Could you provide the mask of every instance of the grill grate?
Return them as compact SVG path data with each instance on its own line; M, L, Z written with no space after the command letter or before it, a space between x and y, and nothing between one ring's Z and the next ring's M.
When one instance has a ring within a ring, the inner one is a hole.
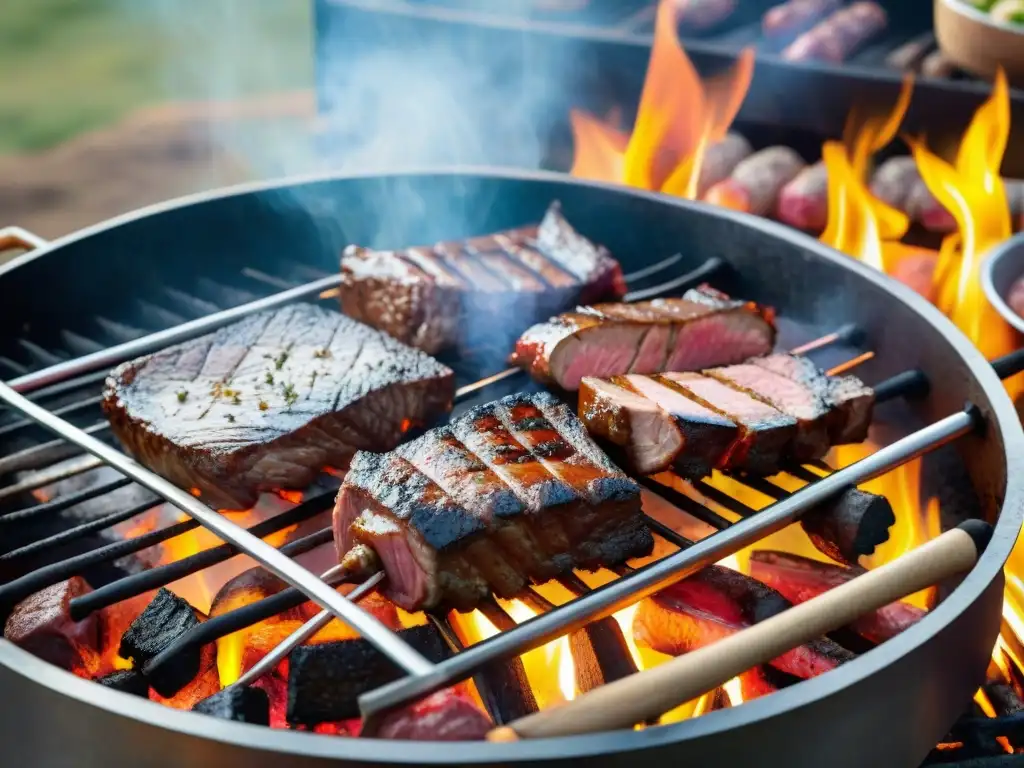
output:
M686 514L710 524L717 532L695 543L658 520L647 518L656 534L680 550L638 570L623 569L620 579L596 590L570 578L563 583L579 597L558 607L533 597L534 606L546 609L542 614L495 637L459 651L447 662L431 666L385 628L327 586L338 579L327 576L323 582L288 559L329 542L333 533L327 527L275 549L258 539L329 509L337 486L312 489L303 502L245 531L99 441L73 429L59 414L77 417L96 408L95 386L102 377L93 370L220 326L251 312L328 292L336 276L320 277L303 284L264 275L266 285L286 290L146 336L138 332L131 343L58 363L52 368L24 374L13 383L16 389L35 392L34 400L61 402L54 408L42 407L1 386L0 396L23 415L61 436L61 440L33 445L19 453L29 475L0 489L0 502L107 464L127 475L55 500L0 512L0 525L12 528L67 511L75 505L115 492L135 482L192 516L164 528L36 567L0 586L0 603L8 606L48 585L162 542L203 525L221 537L226 543L170 564L118 579L72 602L72 617L79 619L96 610L199 571L245 551L294 586L290 590L202 623L196 632L151 662L155 666L193 643L205 643L312 598L330 607L326 617L340 616L411 675L363 697L364 710L371 713L474 674L495 661L515 655L635 601L667 582L727 555L798 518L800 513L840 490L876 476L972 430L975 418L968 408L883 449L855 465L833 472L829 467L793 468L790 474L808 485L793 494L767 481L739 477L747 486L779 501L758 512L701 480L695 486L706 498L741 517L736 524L681 493L650 478L640 479L644 486ZM145 501L18 547L0 556L0 565L9 567L59 552L65 544L110 527L163 503L151 497ZM712 276L722 265L708 262L699 269L652 288L653 292L677 291ZM879 389L882 399L919 390L920 374L910 373ZM846 327L793 351L805 353L857 337L856 329ZM476 395L515 375L506 371L460 388L460 399ZM49 444L59 444L74 454L70 462L47 467ZM4 419L1 435L14 436L33 429L22 417ZM443 618L430 617L448 638L455 637ZM633 283L659 274L647 270L633 277ZM1019 367L1020 359L1002 365L1006 372ZM496 623L512 621L494 613ZM242 298L244 291L221 297Z

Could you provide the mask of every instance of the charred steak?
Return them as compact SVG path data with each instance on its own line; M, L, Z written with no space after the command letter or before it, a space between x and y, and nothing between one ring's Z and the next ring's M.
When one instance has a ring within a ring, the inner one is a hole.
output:
M689 291L681 299L661 299L633 304L603 304L581 307L529 328L518 340L511 362L527 370L539 381L556 384L566 390L577 390L583 376L604 377L627 374L648 374L666 371L689 371L741 362L751 357L768 354L774 346L775 334L772 312L748 302L735 301L706 285Z
M482 237L396 251L376 251L353 245L345 249L341 261L342 280L339 294L343 312L400 340L430 353L458 344L467 346L504 345L500 336L507 335L509 344L528 325L580 302L619 298L626 292L619 264L605 250L577 233L562 215L557 203L552 205L539 226L509 230Z
M786 460L804 462L821 458L833 444L861 441L866 437L874 398L872 390L853 376L828 377L807 360L780 354L696 373L668 373L651 376L629 375L607 379L583 378L578 409L582 420L593 435L623 449L634 469L645 475L671 468L691 480L706 475L713 469L742 470L758 474L774 474Z
M302 303L254 315L214 333L119 366L107 380L103 407L119 440L140 462L184 488L198 488L206 502L221 509L249 509L263 490L306 487L325 466L343 466L357 450L388 450L396 446L411 426L429 424L452 407L455 376L446 366L382 333L338 313Z
M408 611L444 605L468 611L491 593L511 598L530 582L540 583L571 568L612 564L649 553L654 543L641 511L639 486L613 465L591 440L569 408L549 394L515 395L472 409L446 427L432 431L388 454L358 453L338 494L334 515L335 542L341 557L358 542L374 549L385 565L389 596Z

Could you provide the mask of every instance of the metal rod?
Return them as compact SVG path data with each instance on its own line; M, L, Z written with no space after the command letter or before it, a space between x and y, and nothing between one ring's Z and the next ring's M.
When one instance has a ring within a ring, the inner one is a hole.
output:
M624 276L623 279L627 284L635 282L663 271L679 263L683 258L681 253L676 253L669 257L649 266L637 270Z
M228 687L247 686L261 678L266 673L273 670L293 649L307 640L329 624L334 618L330 611L323 610L286 638ZM345 597L354 603L377 587L385 577L385 573L380 571L371 576ZM342 569L338 564L320 576L326 581L339 573Z
M257 312L278 307L319 293L325 289L338 285L341 279L341 272L321 279L197 319L120 344L24 375L7 382L7 386L16 392L23 393L82 374L102 368L106 368L134 357L161 349L167 346L199 336Z
M21 522L26 519L49 513L56 513L127 486L132 482L129 478L121 477L109 482L59 497L51 501L12 511L0 515L0 524Z
M73 599L71 607L72 618L79 621L94 611L162 586L232 558L240 553L239 548L229 543L225 543L205 549L183 558L125 577ZM261 539L283 529L303 522L322 513L333 504L334 492L327 492L245 529L250 534Z
M884 448L860 461L834 473L718 533L595 590L550 613L539 615L521 624L513 631L496 635L437 665L427 673L407 677L364 694L359 699L361 711L368 718L469 676L481 665L535 648L600 617L606 616L634 603L673 582L742 549L798 520L802 513L847 488L881 475L973 430L979 420L976 411L972 408L951 415Z
M721 258L712 257L693 270L664 283L648 288L628 292L623 297L622 302L635 302L655 298L668 292L691 287L711 278L716 273L724 269L727 265Z
M636 477L637 482L646 489L662 497L682 512L705 523L719 531L727 528L731 525L730 521L681 492L670 486L658 482L654 477L646 476Z
M94 532L107 529L124 521L162 505L162 501L152 499L147 501L119 511L89 521L51 536L37 540L31 543L0 555L0 561L7 562L25 557L54 548L83 537Z
M0 458L0 476L27 470L37 469L45 465L51 465L55 463L81 454L81 450L61 439L54 439L38 445L32 446ZM93 435L110 430L110 422L100 422L90 426L83 430L88 434Z
M51 411L55 415L63 417L76 411L98 405L103 401L103 395L94 395L78 401L62 406ZM33 423L30 419L21 418L0 426L0 437L6 436L13 432L24 429L33 425Z
M115 449L94 438L30 401L7 384L0 384L0 398L38 423L70 441L173 504L224 540L240 548L281 579L296 587L354 629L382 653L411 675L424 675L430 673L434 666L375 617L348 601L301 565L171 483Z
M79 460L66 466L56 465L29 475L16 484L0 488L0 501L59 482L103 466L103 461L97 458L86 456L82 456ZM82 430L77 430L89 439L94 439ZM45 413L45 409L39 409Z

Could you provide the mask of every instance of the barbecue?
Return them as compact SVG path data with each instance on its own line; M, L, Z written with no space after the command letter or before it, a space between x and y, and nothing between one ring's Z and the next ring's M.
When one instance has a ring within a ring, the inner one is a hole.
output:
M188 648L217 647L218 657L231 646L229 635L283 613L284 623L293 624L312 614L312 605L292 613L310 600L328 607L326 618L340 616L353 623L363 640L331 638L330 641L298 645L285 673L276 657L262 678L247 673L256 671L263 660L253 663L265 647L259 648L239 670L251 665L236 682L204 671L169 700L171 707L196 708L203 701L215 697L223 685L227 691L261 689L267 695L269 723L282 727L286 718L280 713L299 658L338 643L365 642L390 661L398 677L385 685L368 690L358 699L358 712L377 715L393 707L398 708L387 718L369 717L367 730L349 721L327 721L302 727L319 733L360 734L360 739L343 738L316 740L321 756L355 760L409 760L409 746L388 741L406 735L425 741L456 732L459 739L478 738L495 723L514 722L521 715L502 712L493 697L480 694L486 713L481 709L470 685L463 680L480 680L491 665L511 659L522 660L530 683L537 694L540 714L557 711L549 704L554 700L538 682L527 647L536 647L539 653L558 643L552 643L561 634L571 634L600 614L618 623L622 609L648 595L664 591L670 584L799 519L813 507L838 499L841 492L871 477L883 476L899 464L930 451L941 443L962 437L970 441L970 454L996 471L1005 464L995 458L1016 450L1016 437L1006 426L1008 408L994 378L959 338L935 333L934 313L918 315L912 301L897 302L884 280L803 240L800 279L829 285L839 297L858 290L857 301L840 303L820 324L809 324L808 293L788 282L779 267L787 260L778 258L769 243L778 245L779 229L733 218L729 214L598 187L550 180L534 188L522 181L528 194L519 200L534 200L534 209L519 208L513 212L499 207L483 217L469 231L499 231L515 221L544 212L542 206L550 199L562 199L567 216L597 242L604 242L621 258L632 256L638 246L646 246L648 232L658 223L667 228L654 239L661 243L660 248L640 248L650 263L660 258L671 272L673 287L666 292L668 300L696 284L709 280L732 295L756 297L763 305L779 307L779 348L814 356L815 370L839 364L864 366L856 375L872 383L894 376L875 389L875 400L889 402L878 418L887 427L892 413L914 413L929 427L894 424L900 431L894 442L878 449L874 443L866 450L867 459L854 463L839 460L837 470L818 462L799 467L786 460L783 474L794 485L775 486L778 481L737 474L728 478L720 473L691 482L688 501L677 499L659 476L643 479L644 495L649 496L652 489L678 518L677 526L694 526L699 521L701 529L694 532L694 539L684 540L673 527L642 516L638 504L635 513L640 527L656 538L650 566L646 560L631 562L635 570L598 558L595 562L615 565L618 575L604 568L599 574L581 570L574 576L585 584L568 581L568 592L550 593L551 585L524 579L518 593L510 599L499 594L495 600L488 585L486 603L469 615L443 612L441 602L426 616L413 619L417 627L424 620L439 630L449 651L444 659L425 666L401 649L412 647L399 639L409 628L408 617L399 611L402 628L398 632L369 613L356 608L331 587L346 576L343 569L324 572L323 582L290 558L313 554L316 546L329 544L334 535L330 527L318 528L326 522L316 515L329 509L337 485L336 474L326 473L299 498L262 497L279 505L268 519L246 517L240 526L239 512L229 517L207 507L184 489L180 489L129 460L111 447L81 436L79 431L69 431L63 422L58 423L61 437L69 437L115 469L187 512L199 528L185 529L186 533L207 528L223 540L208 550L197 548L191 554L175 556L155 568L93 584L96 589L71 600L68 613L78 620L133 597L177 581L200 575L227 562L238 553L252 554L290 587L277 591L280 585L254 571L237 579L217 597L220 609L207 611L205 602L191 602L192 610L212 614L205 622L195 612L180 612L195 618L185 632L152 646L161 648L142 667L142 675L158 679L163 665L173 665L178 653L188 653ZM551 436L545 436L539 422L515 419L516 409L525 409L534 420L537 410L552 427L558 438L599 468L602 455L595 447L581 451L578 437L586 437L579 422L555 395L505 394L509 392L530 392L529 383L521 372L490 375L493 370L472 370L470 358L451 361L460 386L456 397L457 406L451 423L426 433L430 440L413 441L378 456L388 457L387 467L404 467L404 461L435 486L457 507L473 513L473 518L488 519L482 514L489 507L496 513L509 497L496 485L470 510L459 500L469 498L468 483L460 480L463 467L473 467L472 458L458 446L464 447L513 492L517 489L498 471L501 467L486 458L496 455L472 424L495 424L524 449L518 455L527 462L540 464L551 477L571 476L563 455L547 451ZM781 727L767 729L767 739L744 741L744 726L728 730L728 738L706 740L705 726L698 721L694 739L685 747L678 746L677 729L595 734L596 739L615 738L618 752L650 740L652 734L673 743L674 752L692 747L703 754L705 749L725 750L723 759L732 762L740 750L768 751L782 755L799 754L797 762L807 762L808 750L820 754L823 744L819 732L824 732L818 688L843 712L857 710L869 721L871 729L880 729L902 743L899 730L886 725L891 708L909 707L920 692L920 686L894 687L892 701L862 698L862 683L884 684L893 644L881 645L876 653L855 657L848 652L842 674L850 676L850 685L836 690L829 685L830 673L794 685L792 677L775 669L768 660L759 660L741 675L747 692L772 693L765 702L770 719ZM230 720L244 710L241 697L225 696L224 719L188 720L198 732L197 745L209 743L224 755L262 755L262 744L255 743L251 725L241 726ZM946 700L915 722L910 750L921 756L948 727L981 676L966 673L964 680L954 681L937 675L928 687L933 690L956 684ZM68 577L87 567L83 559L72 565L63 560L49 545L34 545L32 565L22 554L20 564L29 570L0 586L0 598L9 605L27 589L31 595L59 574ZM143 747L132 737L139 719L176 729L177 712L155 712L156 707L124 709L124 729L102 746L113 762ZM435 757L455 764L464 760L513 759L520 746L509 744L445 744L439 754L430 743L416 746L420 760ZM997 536L982 555L974 580L944 598L948 601L981 609L978 594L970 590L990 565L995 572L1007 545ZM4 663L2 673L26 690L50 690L52 669L4 643L4 653L15 653L19 663L39 682L25 683ZM635 206L640 226L623 229L619 221L604 228L593 214L588 222L582 211L612 210L603 206L628 195ZM877 326L867 322L873 314L893 310L908 334L917 334L917 346L913 351L894 345L891 337L877 334ZM700 250L683 252L679 258L665 258L676 243L730 243L728 271L700 260L720 255ZM926 648L938 650L932 643L959 637L960 623L942 624L943 632L934 632L929 621L911 625L905 631ZM828 745L839 757L859 761L874 750L859 725L853 739L837 734L841 743ZM557 738L531 747L560 762L584 757L570 742ZM302 753L302 745L312 741L305 733L268 732L264 736L291 757L293 752ZM494 633L481 632L475 623L491 613L491 599L509 616L510 625L493 621ZM989 660L975 648L958 647L954 653L943 653L944 664L952 657L968 661L978 669ZM353 600L361 600L378 585L386 594L392 594L389 578L371 577L352 592ZM4 399L32 418L46 419L46 411L1 389ZM633 292L667 276L639 270L627 280ZM998 496L1011 502L1017 496L1013 479L987 479L1002 491ZM165 338L158 345L117 352L124 360L182 340ZM305 296L316 296L334 286L319 276L303 290ZM790 686L800 686L800 721L788 721L794 693ZM746 627L747 620L734 622L735 630L722 643L764 624L761 620ZM779 500L758 512L758 504L744 494L749 491ZM81 714L92 713L87 696L67 696L69 706L81 706ZM439 196L425 195L428 206L450 205L451 188ZM987 439L991 433L975 431L976 419L983 417L1003 442ZM133 535L156 544L167 542L161 529ZM745 355L738 360L714 361L697 369L723 368L744 362L750 357ZM543 591L552 607L521 597L525 591ZM355 455L346 482L355 477L369 453ZM727 699L720 692L709 694L708 707L723 707ZM924 654L912 658L923 666L917 670L921 678L932 673ZM911 354L924 348L922 340L939 337L928 355ZM995 517L997 496L985 496L984 509ZM119 546L117 557L128 555L136 545L132 539ZM586 547L567 531L564 537L572 550ZM759 239L734 248L731 239L741 235ZM59 684L81 686L96 684L62 677ZM925 397L924 382L944 382ZM800 433L797 416L790 416L792 435ZM982 407L960 411L964 398ZM369 241L366 232L352 231L353 240ZM710 228L701 235L689 229L696 223ZM189 330L193 336L210 331L210 325ZM12 384L27 392L31 378ZM159 524L181 530L179 519ZM591 691L597 693L617 684L605 682ZM1000 530L1010 524L1007 510L1000 520ZM123 699L117 691L105 692L105 699ZM728 718L732 713L727 709L715 713L717 719ZM1013 361L1000 363L1002 372L1013 370ZM237 575L253 564L239 560ZM623 240L626 230L630 238L643 234L642 241ZM789 648L812 644L812 640L801 640ZM598 748L602 754L613 745L607 741ZM593 489L591 501L599 503L602 497ZM32 749L46 748L39 740L32 741ZM757 354L767 354L775 347L773 342ZM89 562L96 564L101 556L89 553ZM294 301L298 288L288 293L288 302ZM430 487L422 480L408 488ZM266 269L266 264L254 262L252 269ZM772 658L784 656L788 649L780 649ZM654 514L645 501L642 513ZM490 545L489 531L479 537ZM300 531L291 528L298 524L310 523ZM495 482L487 473L479 473L489 483ZM859 329L849 329L845 324L857 322ZM542 614L527 622L523 615ZM452 724L469 724L451 732ZM868 671L872 664L882 662L882 667ZM12 713L15 723L25 714ZM97 365L107 366L115 360L107 359ZM973 462L970 471L982 477ZM223 325L221 317L207 322ZM211 595L227 580L221 578ZM666 213L668 205L675 215L653 215ZM897 509L897 518L903 518L903 508ZM344 703L355 712L351 699ZM319 614L306 622L319 621ZM637 492L632 480L625 480Z
M540 381L554 383L566 390L577 390L584 375L599 377L631 373L644 374L665 371L686 371L739 362L749 357L767 354L774 344L775 336L771 310L733 299L706 286L685 293L681 299L658 299L630 304L600 304L566 313L530 328L518 340L511 361Z
M325 466L343 466L357 449L389 450L413 425L427 425L450 408L454 388L452 371L432 359L364 325L316 307L302 304L255 315L207 336L120 366L109 378L103 404L116 436L134 456L181 486L194 487L219 508L246 509L254 504L261 490L306 487Z
M388 576L388 595L409 612L445 603L467 611L491 593L510 598L519 593L528 578L538 583L573 568L615 564L649 553L654 542L640 515L639 487L602 455L569 409L549 394L511 396L471 410L442 432L422 438L428 444L444 440L459 464L447 467L443 454L434 462L413 463L418 449L385 454L358 453L340 490L334 513L334 527L339 556L344 558L357 543L369 546L380 556ZM478 483L500 498L490 509L461 506L467 483Z
M342 279L339 294L343 311L358 320L384 331L397 339L432 354L461 342L463 346L502 345L494 333L499 330L511 339L531 324L580 302L619 298L625 292L621 270L606 250L578 234L561 213L557 203L551 206L539 226L514 229L460 242L439 243L431 248L411 248L400 251L374 251L354 246L347 247L341 261ZM474 327L486 330L476 338L472 335Z

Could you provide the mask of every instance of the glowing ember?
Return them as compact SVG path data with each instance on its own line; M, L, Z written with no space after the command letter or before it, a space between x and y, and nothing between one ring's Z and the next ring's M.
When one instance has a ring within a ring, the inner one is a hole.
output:
M645 189L656 190L693 199L705 147L724 138L748 90L753 72L754 52L750 49L740 52L736 64L727 72L704 83L683 49L677 36L676 3L664 0L658 6L651 56L632 134L628 136L595 117L579 111L570 114L574 138L575 155L571 173L582 178L617 182Z

